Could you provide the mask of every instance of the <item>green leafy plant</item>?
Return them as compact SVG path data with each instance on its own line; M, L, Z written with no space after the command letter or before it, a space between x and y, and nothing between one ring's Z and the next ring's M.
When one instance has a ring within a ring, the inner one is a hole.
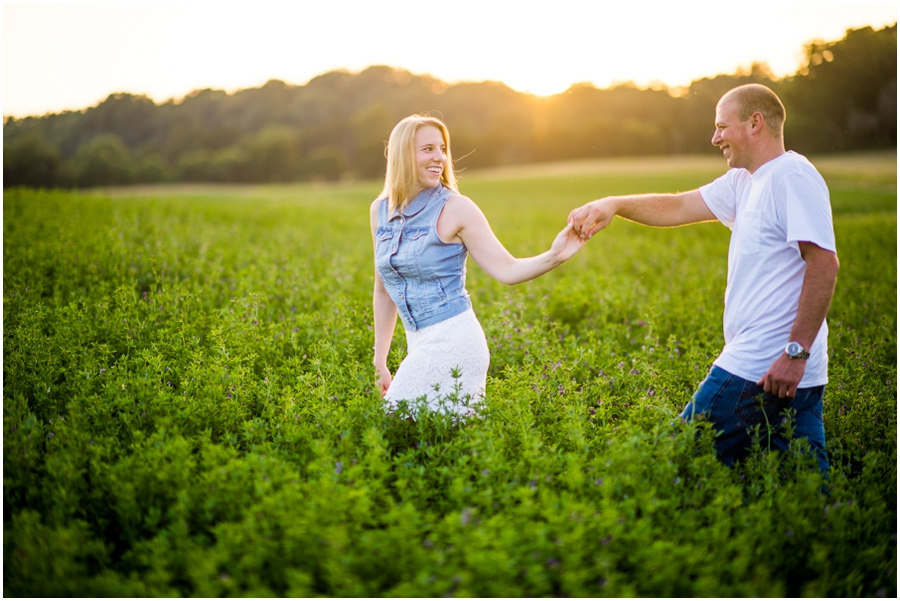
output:
M896 189L866 176L830 178L842 269L831 313L830 374L825 400L825 425L832 472L825 483L801 440L784 453L768 451L764 432L746 460L729 470L713 456L714 433L708 423L683 424L677 417L719 350L728 231L714 224L660 231L617 220L569 263L540 279L509 290L470 264L468 285L492 353L486 400L478 416L465 420L420 408L414 421L385 413L372 376L371 247L367 206L379 189L376 183L195 190L188 195L166 188L127 198L49 191L7 190L4 195L4 560L4 595L17 596L709 596L896 596ZM723 168L623 170L513 179L467 176L463 190L483 206L499 237L514 253L535 253L549 243L571 207L608 192L696 187ZM406 345L399 326L388 363L396 370Z

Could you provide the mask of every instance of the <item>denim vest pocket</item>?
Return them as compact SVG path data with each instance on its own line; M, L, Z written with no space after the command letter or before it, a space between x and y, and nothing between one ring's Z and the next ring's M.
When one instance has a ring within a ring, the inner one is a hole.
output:
M447 295L439 277L435 276L416 281L416 298L418 305L418 310L423 316L432 314L441 309L444 305L447 299Z
M377 268L382 274L382 279L385 279L387 273L394 271L391 265L391 256L396 250L393 239L394 234L392 228L377 228L375 238L375 259Z
M442 302L447 300L447 295L445 290L439 278L434 276L433 281L436 288L436 291Z
M392 228L387 228L379 227L376 231L375 239L376 243L376 251L379 255L389 251L386 249L390 248L394 233Z
M405 230L403 234L404 239L414 246L418 247L421 246L430 230L429 226L419 228Z

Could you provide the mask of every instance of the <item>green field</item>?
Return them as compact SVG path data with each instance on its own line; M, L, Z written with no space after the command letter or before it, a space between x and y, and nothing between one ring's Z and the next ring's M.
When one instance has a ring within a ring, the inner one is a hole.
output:
M379 182L239 187L188 186L99 190L84 192L11 190L3 193L4 596L12 596L815 596L897 596L896 153L831 157L813 158L830 184L841 270L830 316L830 380L825 399L825 425L832 471L827 489L799 442L793 454L769 453L764 431L750 459L730 471L714 458L709 426L682 424L675 419L719 351L729 231L716 223L662 231L617 220L564 266L537 280L511 288L493 281L470 260L468 287L493 353L484 415L464 424L427 412L416 423L387 418L372 388L372 252L367 213ZM502 242L520 257L544 251L574 206L611 193L689 190L724 172L724 161L711 158L594 161L462 173L460 188L483 208ZM397 368L406 342L398 326L389 365Z

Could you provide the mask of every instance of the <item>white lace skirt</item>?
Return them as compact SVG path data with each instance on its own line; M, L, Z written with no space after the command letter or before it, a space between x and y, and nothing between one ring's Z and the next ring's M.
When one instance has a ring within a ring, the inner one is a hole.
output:
M408 354L399 367L385 396L387 410L396 410L400 400L407 400L410 410L414 415L419 401L424 399L429 409L436 411L447 411L462 415L474 415L483 398L490 357L485 334L472 308L465 312L443 321L416 331L406 330Z

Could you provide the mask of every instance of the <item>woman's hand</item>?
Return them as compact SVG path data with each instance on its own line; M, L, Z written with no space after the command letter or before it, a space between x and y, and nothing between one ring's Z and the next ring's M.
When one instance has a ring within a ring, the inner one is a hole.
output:
M382 396L384 396L391 385L392 379L391 374L386 365L377 365L375 368L375 374L376 384Z
M566 261L579 251L583 247L587 240L575 232L574 224L570 222L566 226L556 237L551 246L550 251L560 262Z

